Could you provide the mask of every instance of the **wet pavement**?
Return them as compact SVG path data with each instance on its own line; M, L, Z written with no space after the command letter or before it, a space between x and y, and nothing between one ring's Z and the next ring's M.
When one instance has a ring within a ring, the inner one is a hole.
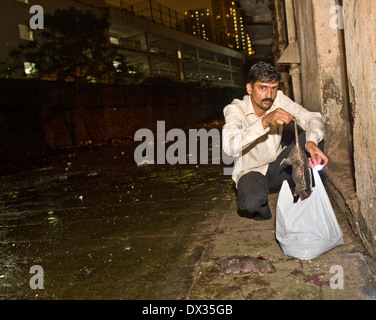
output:
M344 236L344 244L311 261L301 261L284 255L275 238L275 209L278 192L269 195L273 218L265 222L253 221L237 214L236 195L231 178L223 175L222 165L136 165L133 160L134 144L115 146L106 146L69 153L64 157L49 164L0 177L0 299L56 299L191 300L295 300L376 299L376 288L374 262L369 258L358 238L354 236L343 214L333 205ZM270 259L277 271L260 276L253 274L223 276L219 269L217 260L234 255L245 255ZM344 289L331 289L327 282L335 275L329 271L332 266L342 266L344 277ZM43 267L43 273L29 273L33 266Z

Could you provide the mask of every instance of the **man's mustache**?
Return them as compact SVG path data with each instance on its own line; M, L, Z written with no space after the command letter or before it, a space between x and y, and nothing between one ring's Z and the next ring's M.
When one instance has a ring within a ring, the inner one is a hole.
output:
M274 100L267 98L265 99L263 99L262 102L272 102L273 104Z

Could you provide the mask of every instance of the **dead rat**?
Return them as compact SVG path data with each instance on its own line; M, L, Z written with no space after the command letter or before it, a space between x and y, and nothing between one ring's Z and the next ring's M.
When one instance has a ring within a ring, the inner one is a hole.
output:
M255 273L262 277L266 273L272 273L276 272L275 268L268 260L262 259L258 259L253 257L245 256L235 256L227 258L220 261L221 270L224 275L238 275L250 273Z
M308 159L306 154L299 144L297 124L294 118L295 135L296 143L289 155L288 158L283 159L280 165L285 163L292 166L292 178L295 184L295 192L294 197L299 196L302 201L307 198L312 194L311 181L311 175L308 164Z

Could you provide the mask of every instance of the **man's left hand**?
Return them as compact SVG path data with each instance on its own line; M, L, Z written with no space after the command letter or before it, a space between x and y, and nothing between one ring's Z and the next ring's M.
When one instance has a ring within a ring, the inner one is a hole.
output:
M328 164L329 159L328 158L314 142L310 141L308 141L306 145L306 149L309 154L310 154L312 163L318 162L320 164L324 167Z

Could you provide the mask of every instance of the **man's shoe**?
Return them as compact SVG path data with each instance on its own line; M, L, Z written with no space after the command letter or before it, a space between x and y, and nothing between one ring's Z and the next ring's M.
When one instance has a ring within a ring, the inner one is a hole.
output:
M272 215L268 204L267 204L257 212L253 214L253 215L252 219L258 221L263 221L270 220L272 217Z

